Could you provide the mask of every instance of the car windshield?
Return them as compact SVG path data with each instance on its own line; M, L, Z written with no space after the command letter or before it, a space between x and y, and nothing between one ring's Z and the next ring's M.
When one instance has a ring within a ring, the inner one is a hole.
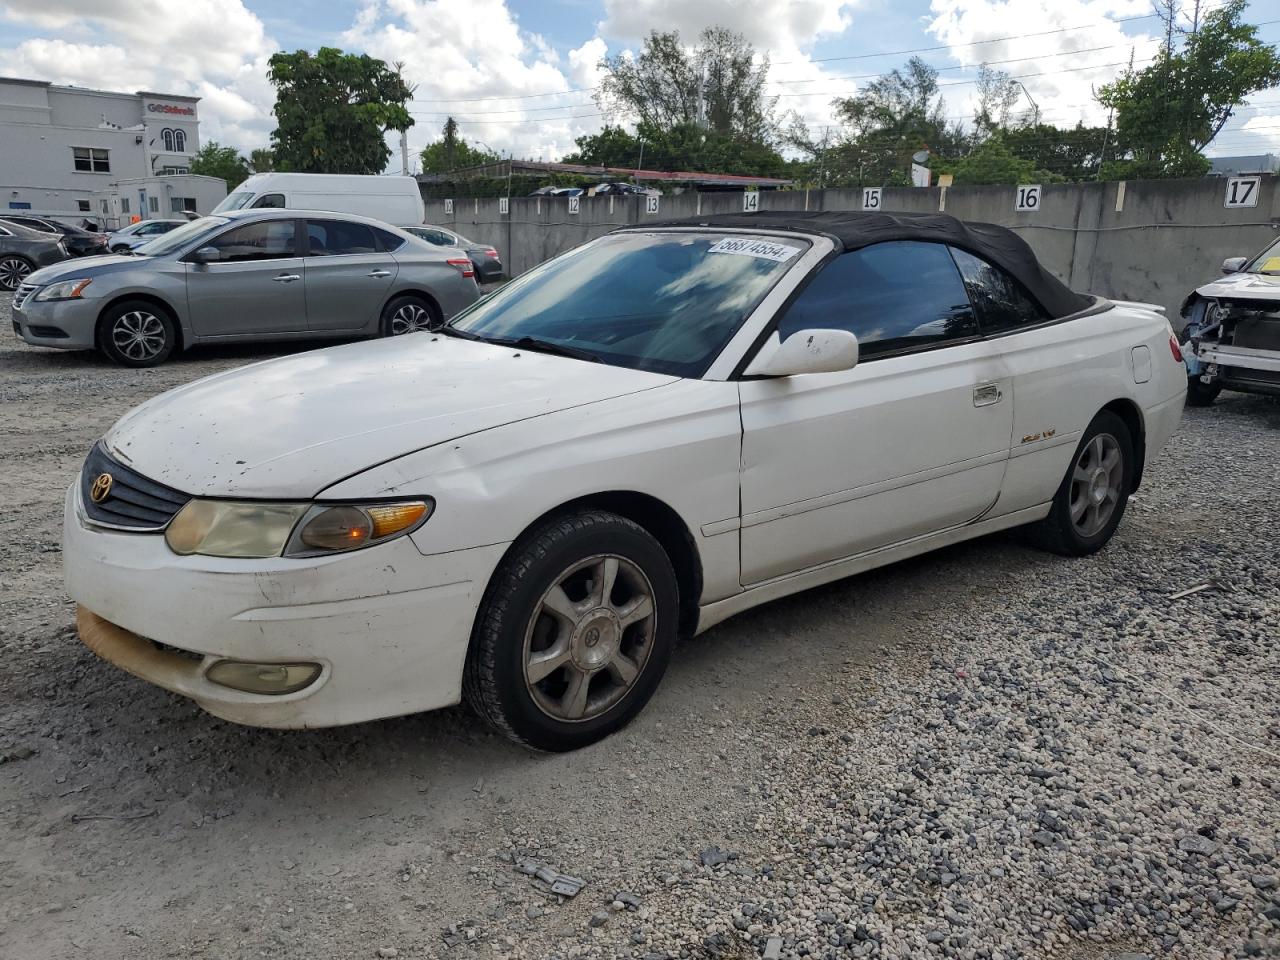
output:
M134 251L135 255L152 257L166 255L184 247L192 240L214 229L229 223L229 219L213 216L206 216L179 226L149 242L140 246Z
M214 214L238 210L244 208L253 199L256 194L252 191L237 191L230 194L213 209Z
M1245 267L1243 272L1271 275L1280 275L1280 238L1266 248Z
M765 295L808 247L808 241L716 232L628 232L608 236L544 264L463 312L445 330L476 339L577 352L609 364L688 377L701 376Z

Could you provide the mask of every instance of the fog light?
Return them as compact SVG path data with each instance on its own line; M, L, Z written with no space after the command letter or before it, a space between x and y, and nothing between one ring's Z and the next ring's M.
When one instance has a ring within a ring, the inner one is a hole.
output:
M280 695L296 692L305 688L315 681L322 671L321 665L313 663L265 664L225 660L217 663L208 670L205 676L211 682L234 689L255 694Z

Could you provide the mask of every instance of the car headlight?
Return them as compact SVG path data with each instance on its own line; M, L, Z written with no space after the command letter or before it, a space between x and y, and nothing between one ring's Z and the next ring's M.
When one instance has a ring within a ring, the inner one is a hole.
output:
M326 504L226 501L193 499L180 510L165 531L166 542L175 553L237 558L310 557L349 551L378 544L413 531L428 519L435 504L430 499L366 504Z
M36 301L64 300L80 298L85 288L93 281L89 277L58 282L45 287L35 297Z

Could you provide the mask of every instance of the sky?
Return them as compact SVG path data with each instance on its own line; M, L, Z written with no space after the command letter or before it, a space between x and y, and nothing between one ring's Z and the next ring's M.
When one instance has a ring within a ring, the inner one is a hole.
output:
M977 65L985 62L1021 80L1026 94L1018 109L1039 108L1041 120L1062 126L1106 121L1091 91L1114 77L1131 58L1140 66L1154 55L1163 34L1150 0L179 0L0 0L0 75L119 90L145 90L200 96L201 141L215 140L247 151L269 144L275 91L266 79L267 60L274 51L334 46L405 64L405 77L414 87L411 156L437 138L447 116L457 117L464 138L506 156L553 160L574 149L574 138L594 132L610 119L593 99L602 57L638 51L650 30L676 30L690 43L706 25L726 25L741 32L771 62L767 92L778 97L778 111L799 114L819 141L832 124L831 99L854 94L868 79L903 64L913 51L938 69L949 117L964 120L972 115ZM1214 156L1280 152L1280 89L1260 92L1232 119L1208 152ZM1280 41L1280 0L1253 0L1246 15L1266 41Z

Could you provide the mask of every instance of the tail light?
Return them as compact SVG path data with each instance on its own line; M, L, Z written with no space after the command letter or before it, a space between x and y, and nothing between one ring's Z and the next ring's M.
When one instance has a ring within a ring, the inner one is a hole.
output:
M459 268L464 278L474 278L475 274L474 267L470 258L450 258L446 261L452 265Z
M1184 361L1183 355L1176 338L1172 335L1169 336L1169 344L1173 358L1178 363L1183 363Z
M500 259L499 251L493 247L487 247L484 252L487 257L494 259Z

